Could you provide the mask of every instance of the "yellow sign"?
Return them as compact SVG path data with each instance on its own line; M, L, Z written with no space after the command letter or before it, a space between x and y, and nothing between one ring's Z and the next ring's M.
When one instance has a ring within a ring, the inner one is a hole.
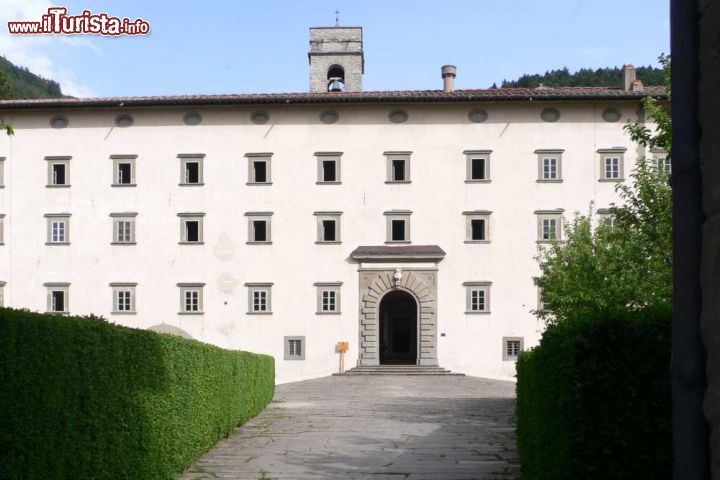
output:
M336 351L339 352L346 352L349 348L349 342L337 342L336 347Z

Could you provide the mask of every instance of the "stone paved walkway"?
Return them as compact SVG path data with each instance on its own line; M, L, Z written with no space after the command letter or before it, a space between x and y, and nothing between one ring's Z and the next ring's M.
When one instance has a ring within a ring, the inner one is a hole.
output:
M330 377L278 386L274 401L261 414L238 429L234 435L221 442L184 473L181 479L372 479L376 480L505 479L519 478L519 468L514 442L514 383L469 377L417 376Z

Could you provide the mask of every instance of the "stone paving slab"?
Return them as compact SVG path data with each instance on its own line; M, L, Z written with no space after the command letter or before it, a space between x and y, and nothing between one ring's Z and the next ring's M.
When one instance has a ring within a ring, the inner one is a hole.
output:
M249 421L228 438L222 441L182 475L181 480L222 479L320 479L425 480L520 479L514 434L514 383L469 377L443 376L335 376L277 386L274 400L259 416Z

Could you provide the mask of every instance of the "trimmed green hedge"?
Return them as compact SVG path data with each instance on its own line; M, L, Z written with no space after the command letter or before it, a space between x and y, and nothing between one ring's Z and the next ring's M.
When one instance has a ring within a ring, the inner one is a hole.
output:
M173 479L202 454L237 426L259 413L272 399L274 391L274 362L272 357L245 352L224 350L207 344L174 336L112 325L97 317L66 317L0 308L0 479L40 478L67 479Z
M671 316L670 311L654 309L607 318L572 319L548 328L538 347L521 354L517 364L517 442L523 478L529 480L671 478L672 451L670 374Z

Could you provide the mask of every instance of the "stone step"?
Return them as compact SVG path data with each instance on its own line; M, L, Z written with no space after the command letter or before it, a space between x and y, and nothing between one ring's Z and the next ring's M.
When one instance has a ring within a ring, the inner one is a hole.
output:
M360 375L444 375L465 376L461 373L455 373L441 367L433 366L403 365L382 365L378 366L358 366L346 371L342 374L336 373L333 375L345 375L349 376Z

